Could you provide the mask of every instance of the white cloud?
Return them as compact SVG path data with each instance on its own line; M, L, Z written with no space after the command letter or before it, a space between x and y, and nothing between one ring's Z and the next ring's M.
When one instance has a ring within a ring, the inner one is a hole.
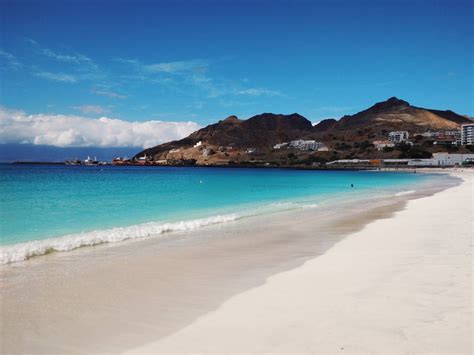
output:
M74 75L47 71L32 67L32 71L33 75L54 81L74 83L85 80L100 80L106 76L99 70L99 66L90 58L85 55L76 52L64 53L60 53L55 50L43 47L41 44L31 39L27 38L26 41L31 44L34 51L40 55L48 58L52 61L63 63L68 67L67 72L74 72Z
M170 122L156 121L132 122L106 117L94 119L73 115L56 115L40 114L28 115L24 112L0 107L0 143L28 143L40 145L49 145L63 147L85 147L89 146L102 147L139 147L148 148L171 140L180 139L201 128L196 122Z
M0 51L0 58L3 63L2 66L9 67L7 68L17 69L22 66L21 64L14 55L8 52L1 50Z
M54 81L71 83L75 83L77 80L74 76L70 74L60 73L56 73L41 71L43 72L37 72L34 74L35 76Z
M108 113L111 111L109 109L98 105L83 105L79 106L74 106L73 108L85 114L91 114L89 113L99 114L103 114Z
M59 61L72 63L76 64L87 63L91 65L92 65L92 60L89 58L81 54L75 54L71 55L59 54L49 49L45 48L41 48L40 52L44 55L48 57Z
M27 41L35 48L37 52L49 58L62 62L75 64L82 65L86 65L93 68L96 68L96 64L88 57L84 55L79 53L67 54L59 53L48 48L42 47L38 42L31 39L27 37Z
M92 92L93 93L97 95L104 96L115 99L125 99L128 97L125 95L123 95L109 90L93 89Z
M273 90L266 89L260 88L248 88L250 89L241 90L237 92L238 95L242 95L259 96L283 96L281 92Z
M189 61L178 61L157 63L143 66L143 69L148 72L155 73L161 72L166 73L174 73L183 72L196 71L201 72L206 70L207 65L204 61L198 60L191 60Z

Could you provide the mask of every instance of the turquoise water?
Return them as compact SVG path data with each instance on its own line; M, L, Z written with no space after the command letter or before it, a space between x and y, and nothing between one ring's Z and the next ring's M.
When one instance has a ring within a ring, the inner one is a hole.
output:
M355 171L315 171L272 169L142 167L99 167L14 165L0 164L1 245L10 245L80 233L84 235L90 232L106 230L116 227L135 226L133 231L126 229L119 233L134 233L139 236L139 225L152 221L155 227L165 222L172 223L231 214L241 216L288 208L308 207L320 205L334 198L350 199L356 196L375 194L392 194L410 189L417 184L440 177L425 174Z

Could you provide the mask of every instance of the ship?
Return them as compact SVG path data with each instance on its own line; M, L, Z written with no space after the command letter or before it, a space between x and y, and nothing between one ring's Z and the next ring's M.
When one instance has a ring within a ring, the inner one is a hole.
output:
M96 157L93 158L95 159L91 159L89 155L84 161L84 165L90 166L93 165L97 165L100 163L98 162Z
M82 164L81 160L80 160L76 158L77 159L66 160L65 163L67 165L80 165Z

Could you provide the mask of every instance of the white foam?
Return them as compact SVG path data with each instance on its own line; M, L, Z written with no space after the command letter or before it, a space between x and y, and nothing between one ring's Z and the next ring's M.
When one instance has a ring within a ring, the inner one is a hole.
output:
M314 208L319 207L319 205L314 203L310 203L290 202L276 202L268 205L263 208L269 208L273 210L288 210L301 209Z
M404 191L396 193L395 195L396 197L405 195L412 194L416 192L415 190L407 190L409 191Z
M219 215L207 218L176 222L174 223L159 223L155 222L147 223L126 227L119 227L110 229L67 235L62 237L39 240L7 246L0 247L0 265L2 265L25 260L34 256L44 255L44 254L55 251L61 252L68 251L85 246L91 246L104 243L118 242L126 240L154 236L173 231L184 231L197 229L206 226L238 220L239 216L235 214Z
M310 208L316 208L320 206L317 204L304 204L306 205L301 205L301 208L305 209Z

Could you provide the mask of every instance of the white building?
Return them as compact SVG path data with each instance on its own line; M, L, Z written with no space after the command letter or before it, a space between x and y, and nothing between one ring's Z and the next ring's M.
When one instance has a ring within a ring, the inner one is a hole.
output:
M447 136L452 136L457 137L461 135L461 130L448 130L444 132L444 135Z
M274 149L280 149L285 147L289 145L289 143L285 142L284 143L280 143L273 146Z
M427 138L435 138L439 136L440 134L440 132L426 131L428 132L425 132L421 134L420 135Z
M369 164L370 162L370 160L366 159L342 159L338 160L332 161L326 163L326 165L342 164L349 165L349 164L354 165Z
M395 144L398 144L407 141L409 137L409 133L406 131L393 131L395 132L390 132L388 136L389 141Z
M325 147L327 148L323 143L315 141L316 140L294 140L289 143L289 147L298 149L306 151L316 151L320 149Z
M461 126L461 144L464 145L474 145L474 123L470 124L466 124Z
M372 143L378 151L384 150L383 149L383 148L388 147L394 147L395 145L396 144L389 142L391 141L385 140L376 140L378 141L373 141Z
M433 158L429 159L411 159L408 163L408 165L413 166L449 166L462 165L463 162L467 160L474 159L474 154L452 154L444 152L442 153L433 153Z
M194 148L200 147L202 145L202 141L198 141L194 146Z

